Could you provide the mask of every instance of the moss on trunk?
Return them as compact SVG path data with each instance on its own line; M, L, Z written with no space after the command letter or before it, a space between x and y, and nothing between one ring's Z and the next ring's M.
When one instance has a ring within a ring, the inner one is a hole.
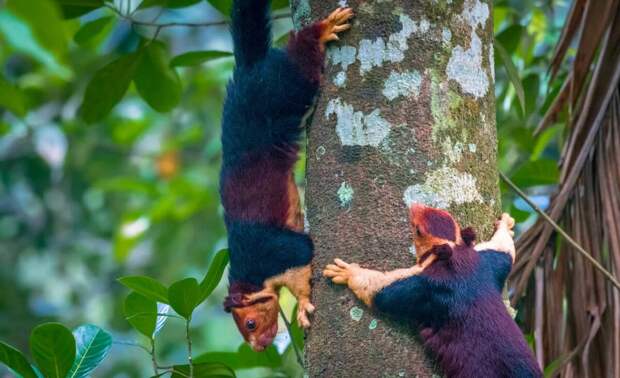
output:
M366 308L345 288L334 286L321 277L321 269L335 257L385 270L412 265L414 261L406 204L415 201L449 209L463 226L474 226L482 237L490 237L493 217L499 214L499 198L496 151L491 3L478 0L426 0L422 1L394 0L354 1L292 0L296 26L324 17L339 4L353 7L356 13L353 28L329 48L323 89L308 133L306 202L308 227L316 245L313 299L318 308L307 342L306 356L310 377L394 377L433 376L433 363L425 355L412 330Z

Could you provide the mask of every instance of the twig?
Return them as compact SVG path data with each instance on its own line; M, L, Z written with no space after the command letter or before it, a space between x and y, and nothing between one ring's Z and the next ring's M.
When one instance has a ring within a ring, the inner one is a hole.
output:
M192 343L190 333L190 326L191 318L186 320L186 337L188 349L188 353L189 373L189 377L192 378L194 377L194 370L192 358Z
M132 17L132 14L124 14L112 5L106 3L105 5L115 13L122 19L126 20L135 25L159 28L157 29L172 27L203 27L224 26L229 24L231 22L229 20L225 20L202 22L175 22L161 23L138 20ZM282 19L291 17L291 13L289 13L272 16L272 20Z
M280 307L279 311L282 318L286 326L288 332L291 339L291 343L293 347L298 362L301 367L304 368L304 363L299 350L298 349L297 345L295 344L290 323L286 317L282 309Z
M154 371L155 375L157 375L159 371L158 366L156 359L155 340L151 336L150 340L151 344L151 352L150 350L152 364Z
M612 274L608 271L583 248L573 239L550 217L532 201L528 198L526 194L515 185L504 173L500 172L500 176L504 182L508 185L533 209L545 220L572 246L597 269L620 291L620 284Z

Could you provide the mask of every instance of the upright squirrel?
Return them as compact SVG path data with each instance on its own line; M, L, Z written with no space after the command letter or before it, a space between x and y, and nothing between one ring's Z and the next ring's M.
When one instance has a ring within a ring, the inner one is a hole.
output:
M367 305L407 321L418 327L425 347L435 358L447 377L469 378L474 377L542 377L541 371L519 328L509 314L502 300L501 292L514 260L515 252L512 229L515 221L505 213L496 224L496 231L490 241L474 246L475 234L471 228L461 229L450 213L415 203L409 210L417 258L414 267L387 272L365 269L356 264L349 264L337 258L333 264L328 264L323 273L336 284L345 284Z

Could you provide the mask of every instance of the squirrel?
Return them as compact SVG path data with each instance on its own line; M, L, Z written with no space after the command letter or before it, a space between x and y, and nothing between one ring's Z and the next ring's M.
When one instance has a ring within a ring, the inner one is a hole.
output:
M345 284L368 306L409 322L419 328L422 340L427 351L434 356L447 377L542 377L542 373L518 326L509 314L503 301L501 293L515 258L513 235L514 219L504 213L495 225L496 230L490 241L475 245L475 232L470 228L461 229L449 212L414 203L410 208L410 218L417 257L414 267L385 272L361 268L358 264L351 264L339 259L326 266L323 274L337 284Z
M220 192L228 235L228 243L230 255L229 292L224 303L225 310L231 312L239 331L255 351L262 351L272 343L277 331L279 289L285 285L298 300L297 322L304 329L311 325L307 316L315 310L310 301L311 261L313 257L313 244L309 236L303 232L303 220L298 191L294 181L293 168L297 160L304 117L312 107L319 88L327 43L338 39L338 33L351 28L348 22L354 14L350 8L337 8L328 17L291 34L286 49L271 48L270 0L234 0L232 11L232 32L236 65L230 82L223 110L222 133L223 160L220 178Z

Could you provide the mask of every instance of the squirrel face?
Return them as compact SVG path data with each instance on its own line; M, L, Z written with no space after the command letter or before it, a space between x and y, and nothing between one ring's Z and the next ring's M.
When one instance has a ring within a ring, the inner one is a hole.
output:
M429 207L421 204L415 203L410 206L410 220L413 233L414 243L419 261L425 260L431 253L437 255L438 259L442 260L449 259L452 254L453 247L462 242L460 228L458 224L451 215L446 211Z
M279 305L277 297L269 297L258 300L252 303L245 301L241 307L235 307L231 309L232 314L238 329L246 341L251 345L252 349L259 352L263 350L272 343L276 335L278 328L277 320L279 309Z

